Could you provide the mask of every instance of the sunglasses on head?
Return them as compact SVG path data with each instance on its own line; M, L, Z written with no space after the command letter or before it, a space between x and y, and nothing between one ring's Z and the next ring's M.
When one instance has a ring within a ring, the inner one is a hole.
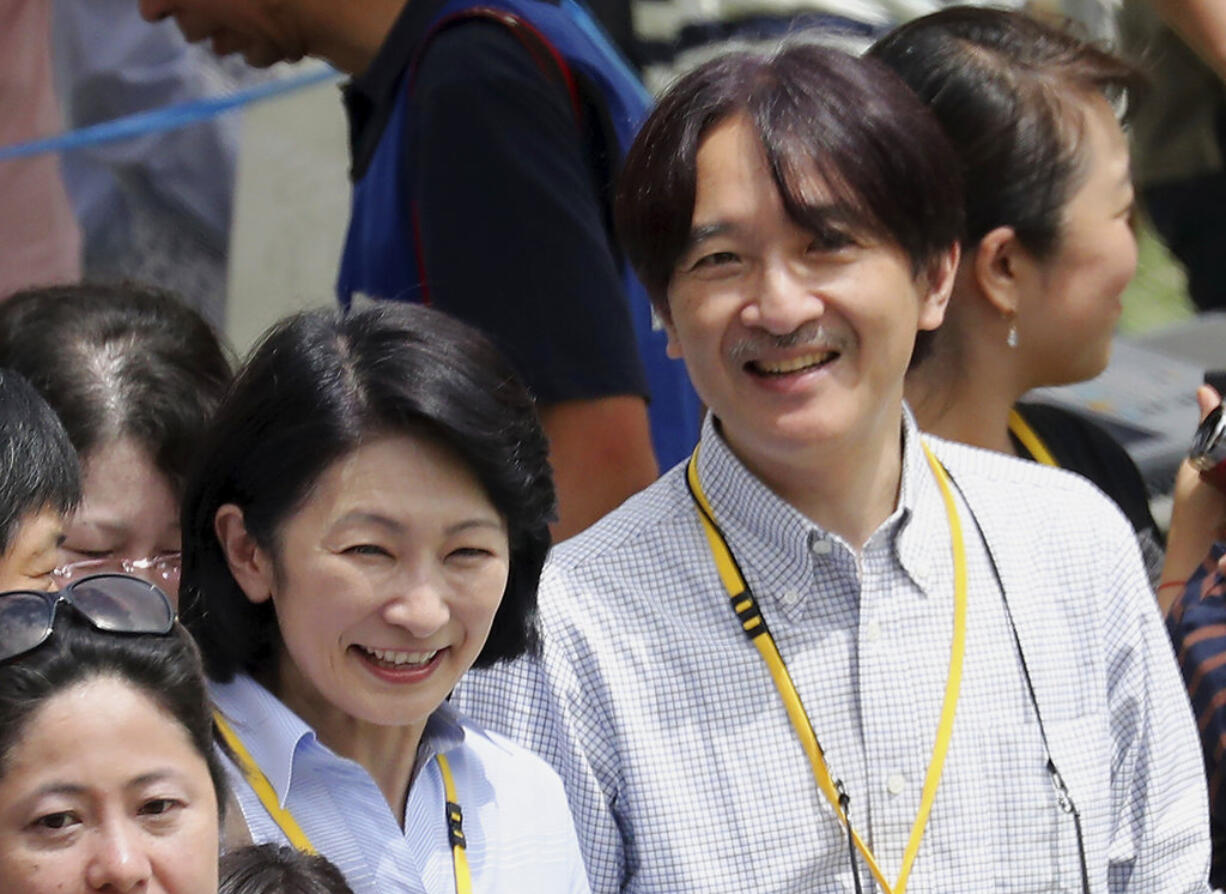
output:
M51 637L57 610L61 604L68 604L98 631L121 634L168 634L175 624L175 612L167 596L155 586L142 579L122 574L99 574L77 580L57 592L47 592L19 590L0 593L0 661L6 661L36 649Z

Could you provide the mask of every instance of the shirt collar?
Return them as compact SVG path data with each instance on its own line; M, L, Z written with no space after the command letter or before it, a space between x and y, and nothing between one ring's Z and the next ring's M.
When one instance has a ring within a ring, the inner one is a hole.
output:
M924 443L932 440L932 436L922 436L909 407L904 404L903 425L904 439L902 483L900 488L899 507L904 511L896 529L893 544L899 563L921 592L931 595L942 581L952 581L952 560L950 523L940 489L923 447ZM962 536L968 536L965 524Z
M228 683L210 683L210 692L216 707L231 725L242 743L274 789L281 807L285 808L293 782L294 765L297 758L313 746L326 750L338 760L344 760L319 743L314 731L299 717L270 692L249 676L240 674ZM445 701L428 719L417 752L414 777L428 761L438 754L445 754L463 744L465 732L458 713Z
M768 579L805 579L812 555L833 555L833 543L850 555L852 551L839 536L822 528L774 493L736 457L721 434L714 416L709 413L703 426L698 463L699 481L736 556L752 555L766 564L758 569ZM930 536L932 531L949 531L942 502L922 447L921 435L910 410L904 403L902 417L902 473L897 507L866 543L866 549L885 543L895 550L898 562L921 590L927 591L931 571L925 570L949 539Z
M300 749L315 741L315 734L309 726L265 688L249 676L240 674L228 683L210 683L210 691L215 705L230 724L241 742L272 786L282 807L286 804L291 784L294 758Z
M416 765L418 770L437 754L445 754L461 746L465 737L465 731L459 713L446 700L430 715L418 747Z

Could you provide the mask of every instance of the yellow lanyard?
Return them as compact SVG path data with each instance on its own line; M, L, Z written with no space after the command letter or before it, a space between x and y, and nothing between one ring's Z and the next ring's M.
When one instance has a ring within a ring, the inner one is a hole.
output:
M1047 466L1058 467L1059 465L1038 435L1016 409L1010 409L1008 425L1009 430L1029 453L1033 460Z
M273 787L237 734L219 711L214 713L214 721L219 732L239 764L240 770L272 820L276 823L293 847L308 854L318 853L291 813L282 807ZM457 894L471 894L472 886L465 850L465 842L462 824L462 813L449 763L441 753L435 757L442 775L446 800L445 811L449 842L452 852Z
M472 889L470 874L465 851L466 845L462 825L462 811L458 801L458 797L448 760L441 753L435 756L443 778L446 802L445 808L448 827L449 841L452 848L454 874L457 894L470 894Z
M817 784L849 832L856 846L883 890L889 894L903 894L937 793L951 736L959 693L965 644L967 589L966 558L961 524L946 472L925 444L923 449L943 496L949 526L954 569L954 621L949 669L940 721L925 779L920 804L903 857L898 880L891 887L870 849L851 827L841 802L838 784L833 780L824 759L824 754L793 682L758 606L733 556L725 538L715 522L712 509L700 485L697 468L698 446L694 450L687 467L687 481L719 575L742 627L766 663L795 732L807 756Z

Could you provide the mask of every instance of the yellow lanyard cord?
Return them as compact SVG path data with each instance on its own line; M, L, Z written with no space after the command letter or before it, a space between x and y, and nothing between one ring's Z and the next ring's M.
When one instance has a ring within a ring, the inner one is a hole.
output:
M462 828L462 813L449 763L441 753L436 756L443 780L446 800L445 810L449 833L449 842L452 848L454 871L457 894L470 894L472 889L471 880L465 849L466 845Z
M1054 458L1042 440L1016 409L1011 409L1008 422L1009 430L1029 453L1033 460L1047 466L1059 467L1059 463Z
M217 728L239 764L239 768L272 820L276 823L292 846L305 853L314 855L318 853L291 813L282 807L273 787L237 734L219 711L214 711L214 720ZM441 753L435 756L442 775L446 800L445 811L449 841L452 851L457 894L472 894L471 878L465 851L465 842L462 824L462 813L449 763Z
M308 854L317 854L316 850L291 813L282 807L273 787L241 740L220 712L214 711L214 721L224 740L237 760L241 771L269 815L285 835L290 844L297 849Z
M941 716L922 792L921 801L903 857L897 882L891 887L871 851L851 826L841 804L840 794L824 760L824 754L791 677L724 536L715 523L713 511L700 485L697 468L697 446L687 466L687 479L715 565L739 621L767 665L796 734L806 754L818 786L844 824L874 877L886 894L903 894L937 793L952 732L961 683L966 627L967 581L965 547L960 519L945 470L926 445L922 447L941 491L949 524L954 570L954 627L952 636L950 662Z

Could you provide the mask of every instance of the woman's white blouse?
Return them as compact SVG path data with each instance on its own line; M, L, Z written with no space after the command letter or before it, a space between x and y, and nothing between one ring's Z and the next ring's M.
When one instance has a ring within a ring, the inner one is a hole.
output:
M273 787L283 807L289 810L317 850L339 867L356 894L455 894L455 879L445 817L443 784L435 754L444 753L451 766L461 807L474 894L511 894L589 891L572 820L559 778L541 759L504 738L486 731L445 704L430 717L420 745L402 829L378 787L363 767L328 750L300 718L250 677L240 675L228 684L210 684L211 695ZM236 766L227 760L228 777L254 841L288 843Z

